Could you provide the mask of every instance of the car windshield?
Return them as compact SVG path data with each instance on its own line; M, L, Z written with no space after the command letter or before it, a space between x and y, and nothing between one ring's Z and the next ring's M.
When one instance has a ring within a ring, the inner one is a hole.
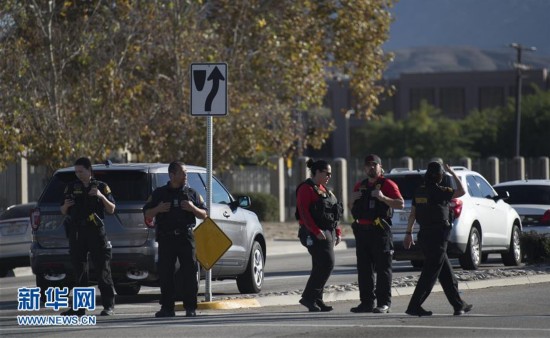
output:
M118 171L94 171L95 178L108 184L117 203L122 202L145 202L150 194L147 173L140 171L126 171L122 170ZM41 199L42 203L61 203L63 198L63 192L67 184L77 179L74 172L62 172L56 174L51 180Z
M35 207L35 203L28 203L30 204L19 205L6 210L5 211L0 213L0 220L3 220L17 218L29 217L32 209Z
M534 185L517 185L513 186L507 186L495 187L495 190L500 194L508 190L510 197L505 201L510 204L533 204L550 205L550 186Z
M389 174L384 176L390 179L395 182L398 186L402 196L404 200L408 200L412 199L412 197L417 187L422 183L424 178L424 174L419 173L417 174L405 174L407 175L399 174ZM445 175L441 184L445 186L449 186L456 189L456 185L452 179L449 175Z

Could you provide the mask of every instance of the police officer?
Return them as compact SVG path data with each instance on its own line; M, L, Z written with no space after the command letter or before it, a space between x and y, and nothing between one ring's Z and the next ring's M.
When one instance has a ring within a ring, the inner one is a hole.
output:
M341 229L337 227L342 214L342 206L326 186L332 174L331 167L325 160L314 161L310 158L306 163L311 172L311 177L297 187L297 216L300 226L298 235L302 244L306 247L312 258L312 270L301 298L299 302L311 312L332 311L333 307L325 304L323 300L323 293L324 287L334 267L334 246L339 244L341 240Z
M94 265L104 308L101 313L102 316L113 315L115 302L114 286L111 274L110 261L112 257L111 248L107 238L103 221L104 213L114 214L115 208L115 201L108 185L93 178L92 167L90 159L83 157L76 160L74 164L75 173L78 179L68 184L64 192L64 200L60 209L62 214L68 216L67 221L69 240L69 249L75 274L75 286L88 286L87 256L89 251ZM85 314L85 309L70 309L61 315L76 315L81 316Z
M360 295L360 304L349 311L356 313L371 312L380 313L389 313L391 305L392 260L393 246L391 228L391 220L393 209L402 209L405 205L397 184L389 179L384 178L380 157L374 154L366 155L364 162L367 178L356 183L349 202L354 220L352 227L356 242L356 249L358 280ZM376 289L374 278L376 271ZM373 306L376 299L377 307Z
M197 266L195 244L193 229L196 224L196 218L203 219L207 217L206 207L203 199L196 191L187 186L187 171L185 165L181 162L175 161L170 163L168 169L170 181L164 186L157 188L144 206L143 210L145 217L150 219L155 218L156 230L158 245L158 263L161 291L161 310L155 313L155 317L174 317L175 291L175 264L177 258L180 264L180 268L183 272L183 300L187 317L196 317L198 284L197 279Z
M458 289L458 283L455 277L447 255L447 245L451 227L449 220L449 203L452 198L456 198L466 194L460 180L449 166L445 166L446 171L451 174L457 186L457 190L440 185L445 172L440 162L431 162L428 166L423 184L416 190L412 200L412 207L408 222L407 231L404 240L404 248L409 249L414 243L412 233L415 220L420 226L418 237L422 251L425 257L423 268L419 279L409 304L406 313L415 316L431 316L432 312L421 308L423 303L429 295L438 278L448 300L454 309L454 315L461 315L472 310L472 305L466 303L461 299Z

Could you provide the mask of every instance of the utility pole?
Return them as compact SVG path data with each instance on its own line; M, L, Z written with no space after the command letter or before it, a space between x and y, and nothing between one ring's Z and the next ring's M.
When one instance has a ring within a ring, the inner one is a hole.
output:
M517 88L515 101L516 121L516 135L515 156L518 157L520 156L520 138L521 116L521 107L522 85L522 71L530 68L528 66L521 63L522 55L522 51L536 51L536 47L525 47L520 44L516 43L511 43L509 47L516 49L517 55L516 62L514 63L514 67L516 70L516 84Z

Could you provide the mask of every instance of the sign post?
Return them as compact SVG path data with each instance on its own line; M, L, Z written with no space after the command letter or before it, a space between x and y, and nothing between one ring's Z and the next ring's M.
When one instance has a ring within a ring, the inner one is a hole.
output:
M228 109L227 84L227 74L228 68L226 63L192 63L190 67L190 91L191 95L190 102L192 116L206 116L207 120L207 166L206 201L207 207L210 213L212 201L212 154L213 132L212 116L227 116ZM206 270L205 285L205 301L210 302L212 298L211 277L212 279L211 269Z

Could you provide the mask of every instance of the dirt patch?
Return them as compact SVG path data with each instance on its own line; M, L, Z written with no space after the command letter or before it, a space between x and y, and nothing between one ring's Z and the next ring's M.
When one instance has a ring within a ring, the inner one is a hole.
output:
M299 227L298 222L262 222L262 224L266 238L266 239L271 240L297 240L298 230ZM344 224L339 227L341 227L344 239L347 236L353 236L350 226L346 224Z

